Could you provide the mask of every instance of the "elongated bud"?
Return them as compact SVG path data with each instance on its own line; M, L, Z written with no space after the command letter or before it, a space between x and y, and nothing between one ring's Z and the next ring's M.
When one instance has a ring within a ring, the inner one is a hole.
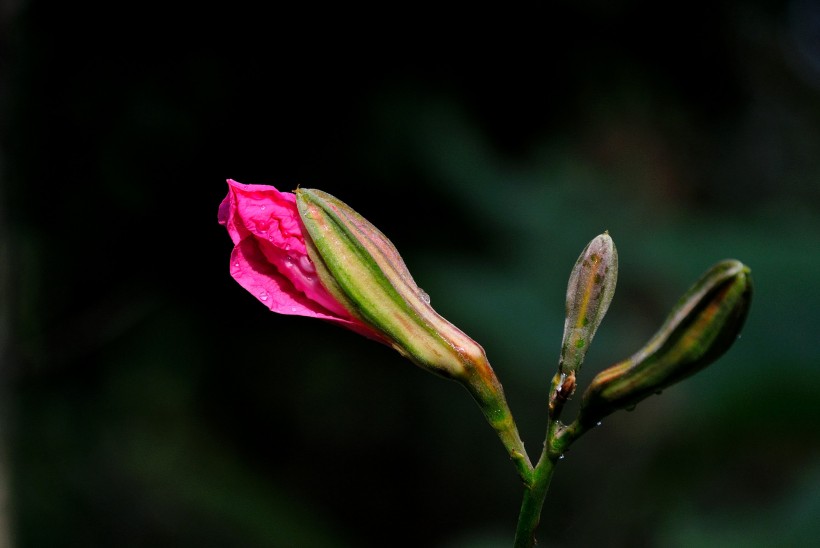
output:
M422 367L444 376L456 378L461 376L468 365L485 360L483 348L436 313L429 304L429 298L416 284L395 247L379 230L344 203L324 192L312 189L298 189L296 193L299 212L309 236L308 253L323 284L348 311L378 331L390 345Z
M724 354L737 338L747 316L751 301L752 285L748 267L736 260L726 260L715 265L680 299L660 329L644 347L630 358L603 371L594 378L584 395L579 420L586 428L617 409L630 407L647 397L703 369Z
M571 273L566 293L566 316L559 368L560 373L565 375L574 374L580 367L583 362L588 348L612 300L617 282L618 266L617 250L611 237L606 232L593 239L585 248L576 262Z
M461 382L474 397L488 420L501 437L511 456L525 475L528 460L499 383L481 346L434 311L426 294L416 284L395 247L378 229L341 201L326 193L313 189L297 189L295 193L300 217L309 237L305 238L308 254L324 287L353 316L376 331L381 339L422 368L432 372Z

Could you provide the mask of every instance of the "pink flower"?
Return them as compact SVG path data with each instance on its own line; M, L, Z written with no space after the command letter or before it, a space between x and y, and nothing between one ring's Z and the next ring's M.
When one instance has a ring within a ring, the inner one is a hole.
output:
M373 329L348 313L342 305L335 300L319 280L315 267L307 253L303 228L297 208L295 194L281 192L270 185L246 185L228 179L229 191L219 208L218 221L227 228L234 245L230 261L230 271L233 278L273 312L318 318L339 324L367 337L389 344Z
M294 194L280 192L272 186L241 184L228 179L229 193L220 206L218 219L227 229L234 243L231 259L231 274L238 283L274 312L318 318L336 323L391 347L423 369L461 383L474 397L492 426L498 431L511 456L527 473L525 452L500 385L481 346L433 310L428 296L417 286L397 250L384 234L348 206L331 195L315 189L297 189Z

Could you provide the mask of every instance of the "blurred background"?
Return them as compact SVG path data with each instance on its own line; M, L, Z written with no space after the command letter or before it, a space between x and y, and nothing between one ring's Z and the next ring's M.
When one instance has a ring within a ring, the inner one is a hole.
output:
M464 389L413 367L393 351L321 321L273 315L229 277L230 240L215 218L229 178L249 183L318 187L343 199L390 236L438 311L482 344L501 379L529 450L536 456L544 436L547 383L558 362L567 274L586 242L608 229L620 251L619 288L580 377L581 390L597 371L633 353L652 335L678 297L713 263L732 256L752 266L756 295L743 337L722 360L697 376L609 420L578 442L556 471L538 538L547 546L806 546L820 536L820 331L820 3L811 0L672 3L587 1L460 10L419 5L253 10L140 4L116 9L92 4L13 0L0 8L0 510L0 544L18 546L376 547L396 544L452 548L511 546L522 489L503 449Z

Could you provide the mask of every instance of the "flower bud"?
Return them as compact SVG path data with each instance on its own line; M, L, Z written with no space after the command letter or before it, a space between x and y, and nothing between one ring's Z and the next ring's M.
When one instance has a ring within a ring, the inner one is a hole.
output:
M724 354L737 338L747 316L752 296L752 285L748 267L735 260L726 260L715 265L681 298L660 329L644 347L630 358L603 371L594 378L584 395L579 420L584 427L596 424L603 417L620 408L630 408L647 397L703 369Z
M308 253L323 284L337 300L353 315L380 332L394 348L424 368L448 377L461 377L467 366L485 360L483 348L439 315L430 307L429 298L416 284L395 247L379 230L344 203L324 192L312 189L296 189L297 204L301 219L309 236L306 240Z
M274 187L265 185L245 185L229 179L229 193L220 205L218 219L227 229L234 245L231 257L231 276L273 312L318 318L335 323L390 346L424 369L458 381L467 388L506 447L522 478L527 479L532 468L505 399L502 387L489 363L482 347L434 311L427 295L417 286L393 244L376 228L341 201L319 190L297 189L295 194L280 192Z
M569 279L566 297L566 315L559 367L560 373L566 375L574 374L584 361L585 355L598 327L606 313L614 294L618 271L618 257L614 242L607 232L593 239L585 248L576 262Z
M469 391L521 470L526 470L526 454L505 399L502 387L488 361L482 347L434 311L427 295L416 284L395 247L378 229L341 201L326 193L315 189L296 189L295 194L300 217L308 236L305 240L308 254L324 287L354 317L377 331L381 338L406 357L424 369L458 381Z

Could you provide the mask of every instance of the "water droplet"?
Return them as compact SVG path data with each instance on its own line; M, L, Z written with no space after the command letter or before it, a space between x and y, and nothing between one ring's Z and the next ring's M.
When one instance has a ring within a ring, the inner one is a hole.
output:
M602 425L602 421L598 421L595 426L598 427Z
M419 296L426 304L430 304L430 298L428 294L423 290L419 288Z
M315 267L307 255L300 257L299 261L299 265L304 272L308 274L312 274L316 272Z
M561 373L558 383L557 382L556 394L560 394L562 391L563 386L565 379L566 381L567 376L565 373Z
M264 211L266 208L266 206L265 205L261 205L260 208L260 210Z
M296 312L297 311L297 307L293 306L292 305L291 310L292 312Z
M238 268L240 266L239 262L235 262L233 266L236 268Z
M563 460L565 459L565 455L563 454L561 454L558 458L560 459L558 460Z
M261 292L259 296L262 301L266 301L268 298L268 294L264 291L262 292Z

